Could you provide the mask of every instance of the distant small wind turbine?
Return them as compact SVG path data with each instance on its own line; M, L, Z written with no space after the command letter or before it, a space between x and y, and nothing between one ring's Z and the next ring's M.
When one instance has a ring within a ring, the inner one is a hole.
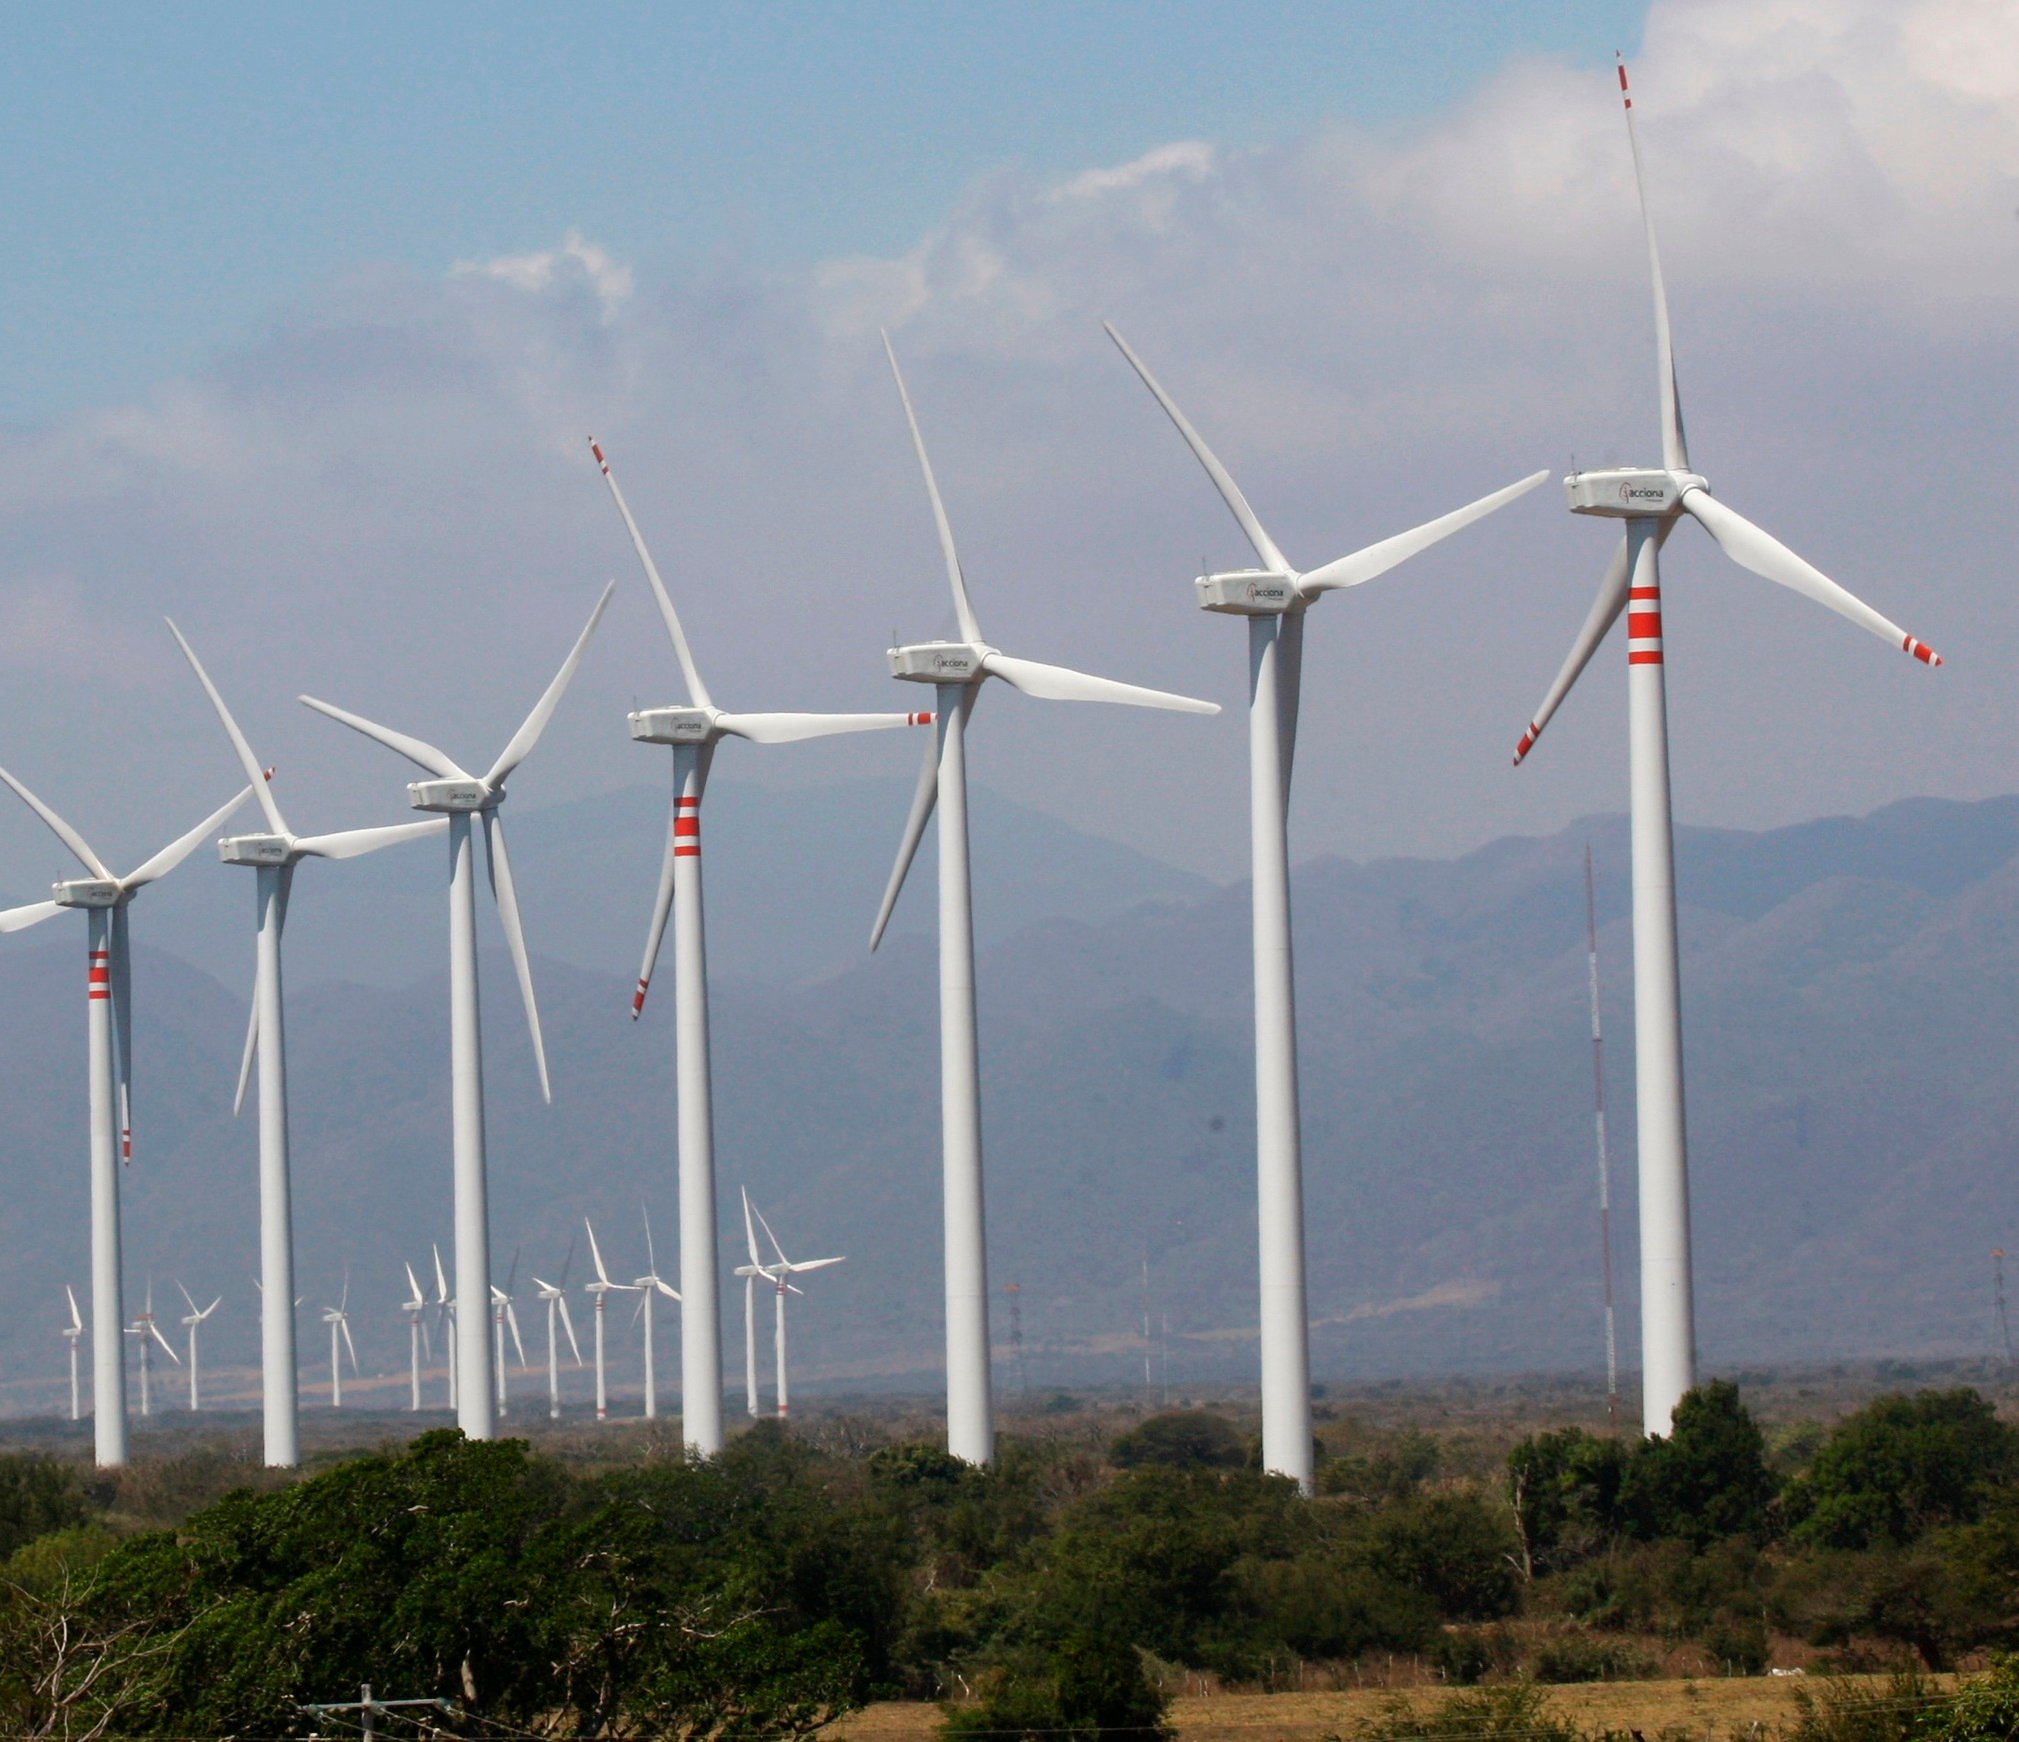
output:
M213 1300L208 1307L198 1309L185 1286L178 1279L177 1288L183 1294L190 1311L179 1320L187 1331L189 1402L191 1413L200 1409L199 1384L199 1357L198 1334L200 1326L212 1315L221 1303L221 1295Z
M513 1342L517 1347L522 1371L527 1363L516 1315L514 1300L511 1290L516 1278L516 1269L520 1254L515 1249L506 1284L502 1288L494 1283L491 1288L494 1322L494 1335L493 1339L497 1414L502 1418L507 1412L505 1334L508 1328Z
M421 1409L421 1373L423 1350L428 1344L428 1335L424 1317L428 1301L408 1262L405 1269L409 1285L409 1296L401 1305L408 1317L410 1349L410 1411L417 1412ZM431 1345L426 1349L431 1358Z
M591 1223L585 1215L584 1221L590 1244L595 1278L583 1286L592 1296L594 1320L594 1352L596 1420L607 1420L607 1400L605 1342L606 1301L609 1293L631 1290L634 1285L618 1283L609 1279Z
M339 1337L350 1355L354 1376L359 1372L355 1350L347 1320L348 1274L346 1269L339 1305L323 1310L322 1319L330 1328L331 1403L332 1409L341 1407L341 1373L339 1359Z
M62 1332L68 1346L70 1389L70 1420L75 1421L81 1419L81 1407L79 1343L85 1329L73 1288L66 1284L65 1289L70 1315L70 1323Z
M437 1290L435 1303L437 1323L447 1328L446 1345L448 1352L448 1406L452 1413L459 1411L459 1342L454 1329L458 1302L447 1283L438 1243L431 1243Z
M774 1353L777 1416L782 1420L789 1415L789 1387L787 1365L786 1294L803 1292L791 1281L792 1277L846 1262L844 1256L805 1261L787 1260L767 1220L751 1204L746 1190L743 1195L750 1264L737 1271L746 1277L746 1318L747 1368L753 1393L755 1389L755 1361L748 1291L760 1275L772 1284L775 1296ZM773 1257L768 1263L760 1255L753 1217L772 1247Z
M580 1368L582 1357L573 1327L565 1293L576 1243L572 1240L558 1283L549 1283L535 1275L536 1298L546 1303L546 1321L550 1419L560 1419L559 1370L556 1335L557 1312L574 1354L575 1364Z
M658 1275L648 1210L640 1204L648 1247L648 1273L635 1279L634 1286L642 1293L637 1317L642 1317L643 1329L644 1395L644 1416L646 1420L657 1419L653 1328L655 1295L664 1295L678 1304L683 1297Z
M126 1332L137 1340L142 1417L151 1416L151 1381L152 1349L156 1344L179 1366L180 1358L159 1329L152 1309L151 1280L147 1287L144 1308Z

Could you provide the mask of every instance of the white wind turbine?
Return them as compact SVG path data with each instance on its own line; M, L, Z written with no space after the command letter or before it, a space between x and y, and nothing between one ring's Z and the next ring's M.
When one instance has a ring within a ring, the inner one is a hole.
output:
M417 1412L421 1409L421 1367L424 1344L428 1341L424 1318L428 1302L409 1262L404 1265L409 1284L409 1294L400 1307L408 1316L410 1349L410 1411ZM427 1350L431 1357L431 1345Z
M644 1416L647 1420L656 1419L656 1379L653 1330L655 1295L663 1295L679 1304L683 1297L660 1277L657 1270L648 1210L641 1205L648 1248L648 1273L635 1279L634 1284L641 1294L638 1316L643 1322Z
M1006 655L985 641L968 595L949 524L898 363L886 334L884 342L928 492L962 639L893 647L887 655L893 678L936 686L937 739L926 755L893 870L869 941L873 951L879 943L933 810L938 806L938 924L946 1297L948 1445L953 1455L980 1466L993 1461L994 1441L990 1358L964 735L983 684L990 676L1041 699L1096 701L1217 715L1219 705Z
M1368 582L1545 481L1544 470L1438 518L1309 571L1296 570L1270 537L1231 476L1133 350L1110 324L1108 334L1185 439L1251 545L1260 567L1202 576L1194 583L1203 609L1247 618L1251 693L1249 742L1261 1365L1264 1467L1311 1489L1314 1472L1308 1353L1308 1321L1287 818L1299 707L1305 612L1327 593Z
M776 1413L781 1421L789 1416L789 1390L787 1365L786 1294L802 1293L791 1277L845 1262L844 1256L805 1261L787 1260L767 1220L751 1204L746 1190L742 1195L750 1263L736 1270L745 1280L746 1373L752 1414L756 1414L756 1364L752 1292L759 1276L772 1283L775 1299L774 1345ZM753 1216L772 1246L774 1257L768 1264L760 1253Z
M460 1373L458 1343L454 1328L457 1312L457 1300L447 1283L438 1243L431 1243L436 1280L437 1293L435 1301L438 1325L448 1326L446 1344L448 1351L448 1407L453 1412L459 1411L460 1391L459 1381Z
M516 1315L512 1286L515 1281L519 1253L515 1250L506 1285L502 1289L494 1283L491 1288L493 1314L496 1409L500 1418L507 1413L505 1335L507 1328L518 1351L522 1372L527 1363Z
M499 808L506 798L506 781L536 744L567 688L615 587L607 585L557 675L486 773L474 776L433 745L306 695L299 700L414 762L434 778L407 785L413 808L445 813L449 820L449 939L453 1177L458 1305L454 1330L460 1370L478 1380L458 1387L457 1422L470 1439L490 1439L495 1432L492 1390L480 1378L491 1369L490 1257L471 817L481 816L492 890L519 982L543 1099L551 1097L536 1000Z
M190 1311L179 1320L187 1331L189 1399L189 1407L192 1413L200 1409L199 1382L199 1354L198 1335L200 1327L215 1311L221 1303L221 1296L214 1298L208 1307L198 1309L187 1288L178 1281L176 1286L183 1294Z
M585 1291L592 1295L594 1320L595 1382L596 1420L607 1420L607 1396L605 1350L606 1297L613 1292L631 1291L634 1285L613 1282L608 1276L592 1226L585 1215L585 1220L596 1278L585 1284Z
M1673 851L1658 550L1685 515L1695 518L1737 564L1827 607L1928 665L1940 665L1939 656L1709 493L1707 480L1690 468L1676 379L1664 282L1644 188L1639 141L1623 61L1618 69L1652 278L1663 460L1661 466L1575 473L1564 480L1571 511L1625 521L1624 532L1569 655L1519 742L1514 761L1522 761L1624 608L1627 616L1628 720L1632 849L1636 1082L1645 1432L1667 1433L1677 1401L1695 1384L1695 1345Z
M171 619L167 624L211 703L263 813L269 832L225 837L217 843L222 861L256 870L255 910L256 952L254 995L233 1110L241 1110L256 1053L259 1067L259 1197L260 1203L262 1400L265 1462L272 1467L292 1467L299 1462L296 1326L290 1302L295 1294L282 960L282 942L295 869L304 858L347 859L446 829L445 818L306 836L292 833L272 791L270 778L189 642Z
M150 1281L147 1288L144 1308L126 1332L137 1340L141 1406L142 1417L151 1416L151 1378L153 1346L157 1345L179 1366L180 1358L160 1330L152 1310Z
M557 1284L551 1284L535 1275L536 1298L546 1303L546 1320L550 1419L560 1419L559 1368L555 1325L557 1312L573 1352L577 1368L581 1365L582 1357L573 1327L565 1292L575 1247L573 1240Z
M69 1306L70 1322L62 1332L68 1347L70 1390L70 1419L75 1422L81 1418L81 1402L79 1356L79 1344L85 1328L73 1290L66 1283L65 1291Z
M673 794L667 846L631 1014L640 1016L670 914L674 925L676 1058L680 1235L682 1425L685 1442L706 1456L720 1452L724 1442L711 1070L699 812L716 747L724 736L771 744L932 722L930 713L730 713L717 708L699 673L675 608L599 443L589 442L648 580L684 679L689 705L639 711L628 716L633 740L673 746Z
M0 934L26 929L69 907L87 912L87 1034L89 1094L91 1275L95 1462L102 1468L125 1464L128 1452L123 1345L124 1333L119 1191L119 1162L131 1159L131 1011L128 906L141 889L173 869L244 802L249 792L242 789L224 806L123 878L114 875L80 834L3 768L0 779L33 810L86 869L90 876L55 883L50 900L0 911Z
M322 1321L330 1327L331 1407L340 1409L342 1400L339 1354L339 1338L350 1355L354 1376L359 1372L355 1349L347 1321L348 1273L346 1269L339 1305L323 1310Z

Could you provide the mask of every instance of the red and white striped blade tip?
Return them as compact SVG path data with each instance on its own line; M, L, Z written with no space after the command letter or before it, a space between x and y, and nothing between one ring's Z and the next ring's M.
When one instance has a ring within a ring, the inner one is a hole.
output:
M1939 667L1944 663L1942 657L1926 644L1920 642L1910 635L1903 636L1903 650L1919 661L1932 667Z

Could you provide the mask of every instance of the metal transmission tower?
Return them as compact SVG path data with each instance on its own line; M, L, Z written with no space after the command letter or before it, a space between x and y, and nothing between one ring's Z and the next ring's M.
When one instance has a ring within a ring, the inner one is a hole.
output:
M1585 848L1585 878L1587 902L1588 968L1595 1116L1596 1154L1598 1164L1608 1425L1616 1431L1618 1423L1617 1347L1610 1239L1610 1192L1595 912L1595 888L1592 851L1588 842Z

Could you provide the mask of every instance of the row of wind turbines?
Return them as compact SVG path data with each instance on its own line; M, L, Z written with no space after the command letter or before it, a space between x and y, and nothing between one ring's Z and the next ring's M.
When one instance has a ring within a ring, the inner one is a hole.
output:
M1008 655L984 637L910 397L887 337L884 343L930 502L959 636L890 648L890 676L934 689L932 711L844 714L731 712L718 705L703 679L668 591L600 445L590 445L647 579L685 685L685 703L631 714L630 736L674 751L668 841L631 1011L640 1016L669 920L674 946L682 1434L702 1454L721 1449L724 1425L700 811L717 749L726 737L763 745L906 726L933 728L870 945L879 943L936 811L948 1447L961 1459L986 1465L995 1454L964 746L982 689L991 677L1029 696L1217 714L1216 704ZM485 773L473 774L433 745L309 696L302 701L420 767L407 799L428 820L321 836L293 835L253 752L186 641L182 646L219 715L249 784L227 805L124 879L113 877L78 834L3 770L4 777L92 873L56 886L54 900L0 915L2 932L81 906L89 920L94 1391L100 1463L125 1458L116 1159L131 1148L127 907L252 794L269 831L223 839L223 859L256 868L257 984L244 1073L258 1060L266 1459L297 1460L281 944L293 872L304 858L346 858L420 836L448 835L455 1280L451 1362L465 1374L490 1370L500 1331L492 1306L475 940L474 840L480 823L491 885L520 986L543 1094L550 1098L536 1002L500 814L508 779L537 743L610 600L607 587L553 682ZM1934 653L1712 495L1686 449L1664 287L1624 64L1618 72L1655 302L1662 464L1574 473L1564 481L1571 512L1622 521L1624 530L1581 630L1515 752L1521 763L1622 612L1627 615L1640 1207L1644 1426L1659 1433L1696 1377L1659 551L1684 516L1695 519L1739 565L1819 602L1932 666ZM1292 565L1210 446L1112 325L1108 333L1199 462L1252 549L1256 566L1202 575L1194 584L1202 609L1247 620L1261 1382L1265 1466L1309 1487L1313 1474L1303 1204L1287 822L1308 610L1327 595L1371 581L1542 483L1542 470L1426 523L1309 570ZM495 1432L494 1388L460 1384L456 1419L475 1438ZM753 1233L745 1303L748 1331L758 1279L774 1281L782 1392L785 1272L760 1266ZM598 1259L597 1325L611 1289Z

